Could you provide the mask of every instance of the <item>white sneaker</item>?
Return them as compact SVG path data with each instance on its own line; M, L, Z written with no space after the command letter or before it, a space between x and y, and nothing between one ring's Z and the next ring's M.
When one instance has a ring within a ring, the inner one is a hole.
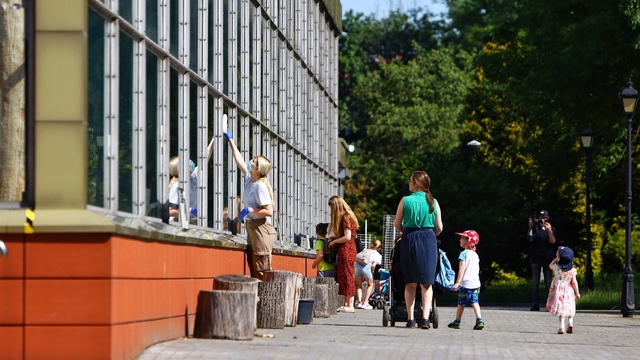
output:
M362 304L358 303L355 304L357 305L353 306L357 309L362 309Z
M363 309L368 310L372 310L373 308L370 304L366 303L364 304L362 304L360 308Z

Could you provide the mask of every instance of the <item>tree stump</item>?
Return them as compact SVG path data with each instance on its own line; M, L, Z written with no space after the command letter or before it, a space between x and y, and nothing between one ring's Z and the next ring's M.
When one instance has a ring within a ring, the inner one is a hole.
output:
M285 284L281 282L260 282L258 285L258 294L259 300L257 310L257 328L276 329L283 329L285 325Z
M245 275L231 274L223 275L214 277L214 283L213 290L234 290L248 292L255 294L255 309L257 309L258 299L258 286L259 280ZM256 322L254 329L257 329L257 324Z
M337 314L337 309L342 306L343 302L338 294L338 285L334 278L316 278L316 283L324 284L328 285L329 309L330 316Z
M314 317L321 318L326 318L330 317L329 304L329 290L327 284L315 284L314 305Z
M296 272L281 270L276 270L272 271L268 271L264 272L263 281L268 282L281 282L285 284L285 326L296 326L299 301L302 288L302 275Z
M255 299L256 295L250 292L230 290L200 290L198 297L194 335L195 338L213 338L239 340L253 340L256 319L255 318Z
M301 298L314 298L315 294L316 277L303 277L302 282L302 287Z

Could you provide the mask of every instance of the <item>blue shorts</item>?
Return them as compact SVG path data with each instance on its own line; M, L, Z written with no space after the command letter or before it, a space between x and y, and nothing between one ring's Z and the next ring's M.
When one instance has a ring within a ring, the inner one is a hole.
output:
M460 287L458 291L458 305L463 306L470 306L474 304L478 304L478 300L480 292L480 288L472 289L468 289Z
M355 277L356 279L360 278L369 279L373 279L373 276L371 270L371 266L370 264L366 265L362 265L356 262L355 265Z
M317 276L317 277L322 278L335 278L336 276L336 271L337 270L334 269L330 270L318 271Z

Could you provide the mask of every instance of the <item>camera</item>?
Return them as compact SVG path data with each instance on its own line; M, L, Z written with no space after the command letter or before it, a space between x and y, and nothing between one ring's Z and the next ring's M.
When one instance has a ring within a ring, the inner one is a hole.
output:
M532 230L535 231L539 230L542 226L541 222L537 216L536 212L535 214L531 217L532 221Z

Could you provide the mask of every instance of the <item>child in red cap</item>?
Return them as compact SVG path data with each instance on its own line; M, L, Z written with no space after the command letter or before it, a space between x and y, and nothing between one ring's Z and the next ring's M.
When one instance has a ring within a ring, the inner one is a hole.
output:
M465 306L472 306L476 316L476 322L473 330L481 330L485 327L481 315L481 311L478 300L480 291L481 284L479 278L479 258L476 252L476 246L479 241L479 236L475 230L468 230L461 233L456 233L460 238L460 246L464 249L459 256L459 266L458 275L453 290L458 292L458 304L456 312L456 319L447 326L456 329L461 329L461 319Z

